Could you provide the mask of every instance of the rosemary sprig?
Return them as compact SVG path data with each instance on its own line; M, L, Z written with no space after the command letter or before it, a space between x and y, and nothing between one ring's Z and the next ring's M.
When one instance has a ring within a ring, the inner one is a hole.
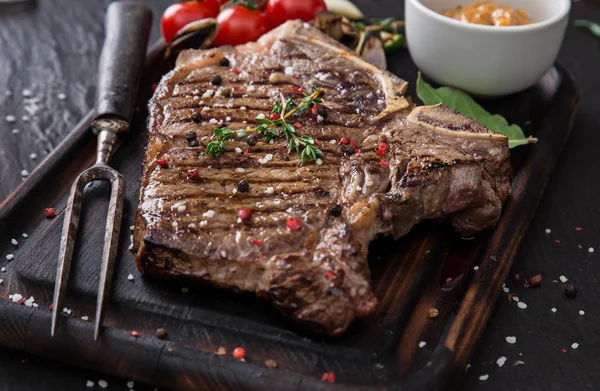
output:
M296 113L300 116L310 109L311 105L323 103L319 96L325 90L321 88L314 91L311 95L305 94L299 105L291 97L286 100L282 97L281 102L277 102L271 112L280 115L278 119L258 118L257 121L259 125L253 129L239 130L235 133L238 138L244 138L250 133L259 133L263 136L265 141L269 142L283 134L288 142L288 153L296 152L301 154L301 163L304 164L307 158L317 161L319 157L324 155L322 151L316 147L316 141L311 137L307 135L298 135L296 128L292 125L284 121ZM226 148L225 141L233 139L234 133L231 129L222 127L215 129L213 138L217 138L207 145L206 152L218 158Z

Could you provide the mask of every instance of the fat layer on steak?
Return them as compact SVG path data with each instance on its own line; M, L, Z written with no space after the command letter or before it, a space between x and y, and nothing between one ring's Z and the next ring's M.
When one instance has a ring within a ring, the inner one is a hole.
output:
M284 314L318 333L341 335L355 318L370 315L378 302L371 289L367 259L368 245L378 233L400 238L423 219L445 219L464 235L495 226L510 190L509 152L506 138L442 105L418 108L404 96L407 82L366 62L314 28L292 20L262 37L258 42L235 47L183 51L175 69L163 77L150 103L149 136L134 233L134 247L138 267L145 275L202 280L218 286L253 292L270 300ZM256 116L267 115L282 96L298 101L304 96L299 86L308 91L324 87L323 102L328 114L325 119L309 111L288 121L302 124L299 132L317 139L324 154L321 166L310 161L301 166L299 154L288 152L285 138L249 145L244 139L226 142L226 151L219 158L205 153L205 146L189 146L184 135L195 131L200 138L213 135L214 129L224 123L233 130L256 126ZM253 213L249 222L238 221L238 209L247 208ZM344 153L343 136L357 144L355 153ZM292 232L286 225L286 219L299 219L300 229ZM330 212L333 205L341 205L341 216ZM189 180L187 172L198 168L198 176ZM156 163L160 158L168 162L168 167L161 167ZM229 60L229 66L221 66L223 57Z

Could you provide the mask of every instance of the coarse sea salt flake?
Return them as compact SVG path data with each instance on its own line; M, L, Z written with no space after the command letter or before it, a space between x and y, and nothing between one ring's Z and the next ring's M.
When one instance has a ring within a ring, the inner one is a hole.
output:
M507 343L511 344L515 344L516 342L516 337L514 336L507 336L505 339Z
M17 240L13 238L12 240L11 238L11 244L15 246L19 246L17 245L19 244Z
M128 381L127 384L126 384L129 389L133 389L134 385L134 381Z
M18 134L19 133L19 129L12 129L12 134Z
M232 120L230 116L227 116L225 120L228 122Z
M420 341L418 345L420 347L418 348L422 348L425 347L427 343L424 341Z
M265 119L265 117L266 117L264 113L261 113L257 115L256 119Z
M563 283L565 283L569 280L563 275L562 274L559 278L559 280Z
M314 162L318 165L322 165L323 164L323 160L319 158Z
M213 218L215 214L214 210L208 210L208 211L203 213L203 217L209 218Z
M523 302L518 302L517 304L518 308L522 309L526 309L527 308L527 304Z
M12 261L14 259L14 255L13 254L10 254L6 255L5 259L8 261Z
M35 153L31 153L33 154L29 154L31 155L29 156L31 160L33 160L37 159L37 154Z
M330 144L335 144L338 142L334 139L332 139L331 141L330 139Z
M546 234L550 234L551 233L551 229L548 228L545 230Z
M588 250L589 253L593 253L595 251L593 247L590 247Z
M241 148L237 147L235 149L236 154L237 153L242 153L243 151Z
M26 89L22 91L22 95L25 97L30 97L32 94L30 90Z
M284 71L286 75L292 76L294 73L293 67L291 66L287 66Z
M27 307L33 307L34 302L35 300L33 296L32 296L24 302L24 305Z
M108 385L107 381L103 380L99 380L98 382L98 386L100 386L102 388L107 388L108 386Z
M485 381L489 379L489 375L487 374L483 374L485 375L481 375L479 378L480 381Z
M227 256L227 255L226 251L222 250L221 252L220 250L220 254L222 258L226 258Z
M504 366L505 362L506 364L507 358L503 356L499 358L496 362L496 365L497 363L498 367L500 367Z
M2 267L1 269L0 267L0 272L6 272L6 267Z
M274 188L270 186L265 190L266 195L267 194L273 194L274 192Z
M16 121L16 117L12 115L6 115L5 118L6 122L10 123L14 123Z
M95 383L89 380L86 382L86 386L89 388L90 388L94 387Z
M29 173L26 169L23 169L20 174L21 174L22 177L26 177L30 174Z
M510 291L511 290L507 287L503 287L503 291L506 293L509 293Z
M241 173L245 172L245 169L241 167L237 167L239 168L236 168L236 172L240 172Z
M66 95L63 93L59 93L57 97L58 97L59 100L64 100L66 99Z
M479 270L479 266L474 266L473 270L478 271Z
M577 349L579 346L579 344L577 343L573 343L571 346L572 349Z
M133 281L134 280L134 276L131 274L130 273L127 277L127 278L129 281Z
M554 314L555 313L557 312L557 308L551 308L551 310Z
M579 311L579 315L583 316L584 314L585 316L585 311L581 310Z
M15 302L15 303L20 301L21 299L22 301L23 296L21 294L15 293L16 294L12 295L12 301Z

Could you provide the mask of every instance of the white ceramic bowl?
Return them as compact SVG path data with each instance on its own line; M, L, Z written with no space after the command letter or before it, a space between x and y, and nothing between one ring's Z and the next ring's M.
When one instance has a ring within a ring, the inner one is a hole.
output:
M478 96L490 97L501 96L521 91L535 84L551 67L557 56L562 43L567 23L571 0L494 0L499 3L511 7L525 10L530 18L537 22L529 25L502 27L480 25L462 22L442 15L438 12L460 5L471 4L475 0L405 0L406 31L409 50L413 60L422 72L439 84L456 87Z

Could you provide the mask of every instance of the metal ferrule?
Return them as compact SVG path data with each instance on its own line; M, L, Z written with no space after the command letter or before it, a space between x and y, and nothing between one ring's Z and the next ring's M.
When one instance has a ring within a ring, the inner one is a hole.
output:
M127 131L129 126L127 122L119 119L98 119L92 122L92 127L95 133L98 134L97 145L97 150L96 165L107 165L116 147L118 135Z

